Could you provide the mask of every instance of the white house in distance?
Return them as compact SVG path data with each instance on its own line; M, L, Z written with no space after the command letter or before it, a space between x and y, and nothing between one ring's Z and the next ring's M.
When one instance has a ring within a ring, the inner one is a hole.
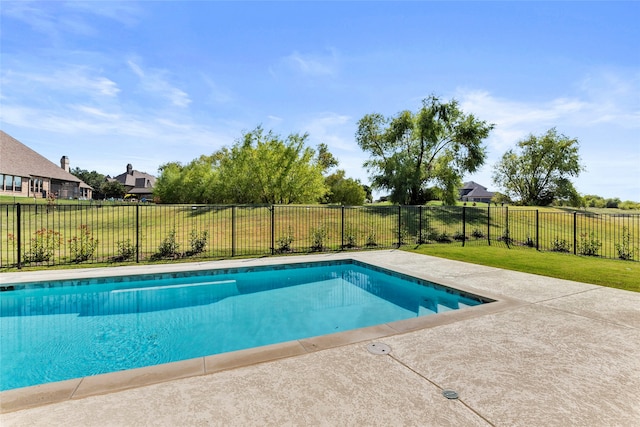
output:
M91 187L69 172L70 163L68 156L62 156L59 167L55 164L0 129L0 195L5 195L19 197L44 198L53 193L57 198L72 199L90 199L93 191Z
M487 190L487 188L473 181L467 181L460 190L460 200L467 202L475 202L490 203L492 198L495 193Z

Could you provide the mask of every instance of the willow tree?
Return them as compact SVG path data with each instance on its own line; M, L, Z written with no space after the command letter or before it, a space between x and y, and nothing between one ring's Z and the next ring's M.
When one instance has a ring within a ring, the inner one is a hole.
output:
M321 156L317 157L315 150L305 145L309 135L291 134L284 139L270 131L266 133L259 127L245 135L230 148L225 148L218 154L220 159L218 185L215 189L225 203L270 204L315 203L327 192L324 180L323 173L327 165L328 151L320 146Z
M578 176L584 168L581 164L579 154L579 144L577 139L573 139L558 133L554 127L543 135L539 136L532 135L517 143L517 151L512 149L507 151L495 167L493 178L494 183L503 188L508 196L524 205L546 206L557 200L565 199L573 202L575 206L579 198L578 194L569 178Z
M494 126L462 112L456 100L441 102L435 95L423 100L423 107L417 112L403 111L392 117L387 118L379 114L367 114L360 120L356 136L358 145L371 156L364 164L370 174L374 188L390 191L390 201L401 204L421 204L425 202L432 186L441 200L449 205L455 203L462 178L467 173L472 173L482 166L486 158L486 149L483 143Z

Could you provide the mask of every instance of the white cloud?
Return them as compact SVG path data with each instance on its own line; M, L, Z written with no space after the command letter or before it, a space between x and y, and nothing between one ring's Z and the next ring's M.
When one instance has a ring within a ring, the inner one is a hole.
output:
M336 149L348 151L353 151L355 148L354 137L354 124L350 116L340 114L331 112L324 112L310 119L303 125L302 130L309 133L311 138L316 144L321 143L327 144L330 149Z
M39 73L26 73L9 69L2 73L2 85L11 85L12 90L27 91L31 93L40 90L41 92L58 91L64 91L67 95L70 92L93 97L100 95L107 97L115 97L120 91L117 83L103 76L95 75L97 72L87 67L79 66L74 66L53 70L45 70Z
M168 71L153 69L145 70L132 60L126 61L133 72L140 78L141 86L146 92L169 100L173 105L184 108L188 106L191 102L189 95L185 92L168 82Z
M340 68L340 59L336 49L329 49L324 53L302 53L295 51L291 54L281 59L280 63L276 67L271 69L272 74L278 74L278 71L283 71L294 72L306 76L314 77L333 76L337 75Z

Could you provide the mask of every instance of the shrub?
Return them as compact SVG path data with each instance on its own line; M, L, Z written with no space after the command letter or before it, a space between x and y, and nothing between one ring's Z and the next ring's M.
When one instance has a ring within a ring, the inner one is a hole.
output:
M277 245L276 252L281 253L286 253L292 251L292 244L294 240L292 228L290 225L286 234L279 237L276 241Z
M558 252L570 252L570 247L568 242L564 239L560 239L556 236L553 241L551 247L551 251Z
M456 241L463 241L468 240L468 237L463 234L462 232L458 231L456 231L453 236L453 239Z
M328 235L325 226L321 226L316 228L312 229L311 234L312 241L311 250L314 251L323 251L325 248L325 241Z
M350 224L345 225L344 242L343 247L346 248L353 248L357 246L357 240L355 230Z
M378 245L377 240L377 236L374 230L370 230L367 236L365 244L366 247L377 247Z
M577 252L582 255L589 256L597 256L599 249L601 246L601 242L595 238L593 231L587 235L586 233L581 233L579 241L577 245Z
M176 241L176 234L175 230L172 230L163 241L158 248L157 256L161 258L174 257L178 255L179 244Z
M434 239L436 241L440 243L451 243L452 241L446 232L442 232L442 233L436 235Z
M528 247L535 247L535 240L529 236L527 236L526 241L525 239L524 245Z
M513 243L513 239L510 236L510 232L509 228L505 228L502 235L502 236L497 240L505 242L508 246L509 245Z
M481 239L485 237L484 233L480 230L478 229L474 229L471 235L476 239Z
M90 259L93 255L97 247L98 241L97 239L93 237L90 228L86 225L80 225L79 230L79 236L75 236L68 240L72 257L72 262L78 263Z
M616 243L615 247L618 254L618 258L622 260L632 260L634 253L634 249L631 244L631 236L628 227L624 226L623 228L622 243Z
M120 241L116 243L117 247L118 255L115 260L119 261L123 261L131 259L135 255L136 251L135 246L131 242L129 238L125 241Z
M43 262L48 261L53 257L54 251L60 247L62 240L60 233L53 230L43 228L36 231L33 238L31 238L31 244L30 251L25 254L25 262Z
M190 236L190 255L198 254L204 252L207 246L208 234L206 230L199 234L195 229L192 229Z

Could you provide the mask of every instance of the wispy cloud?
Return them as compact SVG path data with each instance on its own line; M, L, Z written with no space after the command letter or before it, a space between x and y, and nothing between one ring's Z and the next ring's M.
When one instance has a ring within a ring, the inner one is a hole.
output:
M43 92L60 91L76 93L80 93L87 96L93 97L97 96L113 97L117 96L120 91L117 83L101 75L96 71L88 67L80 66L70 66L53 70L44 70L40 73L15 71L11 68L4 70L1 75L1 79L2 85L6 87L11 86L12 90L21 91L28 91L34 93L40 90Z
M139 77L141 86L147 93L167 99L174 105L180 107L187 107L191 102L189 95L182 90L172 85L169 81L169 73L163 70L153 69L143 70L142 67L132 60L127 61L127 62L132 71Z
M319 53L303 53L296 51L281 59L277 65L271 69L272 74L278 75L281 71L289 73L293 72L304 76L313 77L327 77L336 76L340 69L340 58L336 49L329 49L325 52Z
M138 23L143 10L133 2L118 1L100 2L48 2L14 1L12 2L3 2L2 14L6 17L24 22L36 32L46 35L54 41L60 40L66 34L92 36L99 34L91 22L92 17L98 16L112 20L129 27L133 26Z

